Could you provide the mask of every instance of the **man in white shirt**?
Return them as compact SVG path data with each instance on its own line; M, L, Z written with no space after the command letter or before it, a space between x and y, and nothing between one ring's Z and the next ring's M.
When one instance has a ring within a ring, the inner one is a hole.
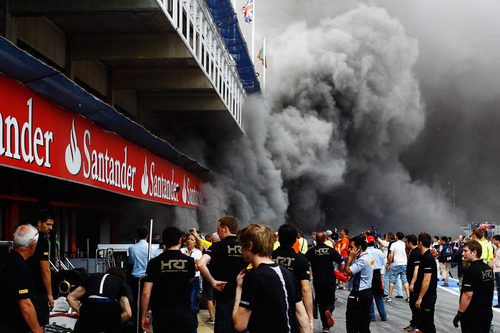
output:
M404 242L403 243L404 235L402 232L396 232L396 242L392 243L389 249L389 253L386 268L390 275L389 278L390 285L389 286L389 294L388 299L390 300L392 296L393 289L397 279L399 275L402 282L405 290L406 296L406 301L409 301L409 287L408 282L406 276L406 267L407 263L406 246ZM391 267L391 262L393 264Z

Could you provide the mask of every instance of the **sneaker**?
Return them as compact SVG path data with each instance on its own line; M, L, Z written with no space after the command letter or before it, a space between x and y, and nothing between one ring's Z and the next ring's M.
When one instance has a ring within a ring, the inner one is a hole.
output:
M324 329L323 328L322 333L329 333L330 332L329 329Z
M214 325L215 323L215 321L213 319L209 318L204 322L207 324Z
M381 317L381 321L387 321L387 317Z
M409 301L409 297L405 297L407 298L405 300L408 304L410 300Z
M395 297L395 298L400 299L401 299L404 297L400 295L396 296Z
M333 327L334 325L334 320L330 311L326 309L325 314L329 327Z
M388 302L392 302L391 296L388 296L384 298L384 301Z
M372 322L375 322L376 320L375 316L374 318L373 316L371 319Z
M497 304L492 307L496 308L500 308L500 304Z
M410 325L404 328L403 329L403 330L408 331L413 331L415 328Z

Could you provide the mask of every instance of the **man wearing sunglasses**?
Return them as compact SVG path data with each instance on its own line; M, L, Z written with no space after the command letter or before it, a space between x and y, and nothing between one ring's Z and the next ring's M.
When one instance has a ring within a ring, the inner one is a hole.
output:
M51 210L47 209L41 209L37 214L35 226L39 233L39 238L34 255L30 258L27 261L33 273L33 292L31 296L32 301L37 313L39 323L43 327L49 323L49 314L54 305L54 301L52 293L51 273L49 265L49 245L48 238L54 224L55 216Z

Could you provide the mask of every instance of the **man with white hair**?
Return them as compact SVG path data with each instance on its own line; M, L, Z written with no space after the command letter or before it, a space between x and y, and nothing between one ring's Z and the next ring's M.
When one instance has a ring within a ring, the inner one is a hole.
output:
M21 333L33 332L34 333L42 333L43 331L38 321L35 309L30 299L33 287L33 283L32 272L25 261L34 254L38 239L39 234L36 228L30 225L20 225L16 230L14 234L14 250L6 256L5 265L0 273L0 300L0 332Z

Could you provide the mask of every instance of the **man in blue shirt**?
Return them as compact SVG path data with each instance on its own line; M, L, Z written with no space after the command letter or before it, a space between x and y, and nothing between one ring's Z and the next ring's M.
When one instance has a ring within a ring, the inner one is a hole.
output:
M378 311L382 321L387 321L387 315L385 311L385 307L383 299L384 289L381 277L381 270L384 265L384 256L381 250L374 247L375 243L375 238L369 234L366 238L367 244L367 248L366 252L371 256L374 261L373 269L372 288L372 292L374 300L370 307L370 316L372 320L375 320L374 302L376 304Z
M373 268L375 261L366 251L367 244L364 238L358 236L351 239L350 241L348 262L344 271L345 275L351 276L348 287L350 291L348 298L346 313L346 327L348 333L369 332L370 318L369 312L372 301L372 289L371 291L373 272Z
M128 248L129 262L133 267L131 273L132 276L130 284L132 291L134 300L132 308L133 310L134 316L137 315L137 303L139 299L138 295L142 292L143 282L141 279L146 274L146 270L148 263L148 248L149 228L143 225L137 229L138 242ZM155 258L158 254L156 250L151 249L151 259Z

